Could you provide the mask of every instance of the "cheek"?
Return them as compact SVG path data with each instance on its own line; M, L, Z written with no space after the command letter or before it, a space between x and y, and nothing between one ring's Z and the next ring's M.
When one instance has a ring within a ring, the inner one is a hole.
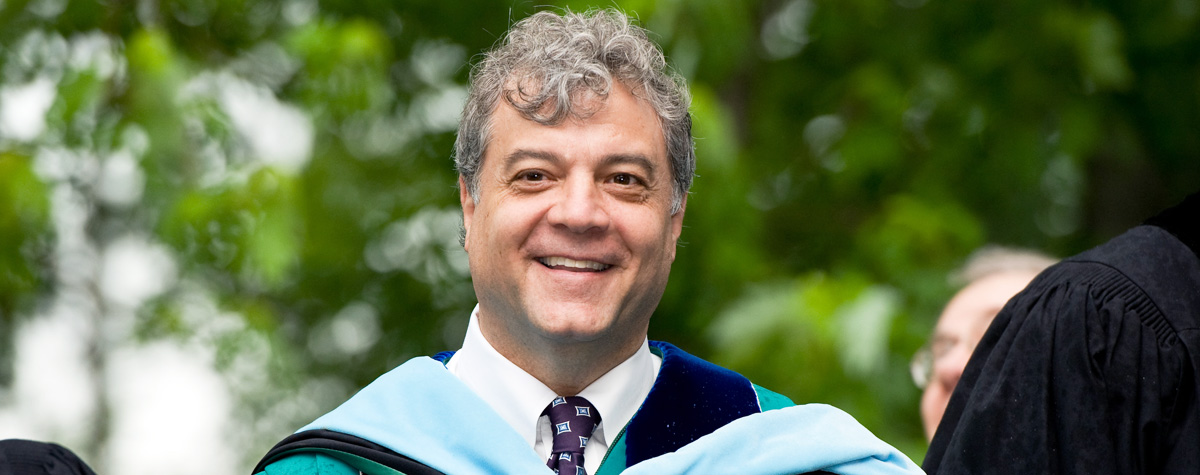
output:
M500 206L492 207L481 213L476 214L476 221L480 222L471 232L479 234L478 242L482 247L478 250L500 256L518 257L512 253L518 253L528 240L542 228L542 218L545 208L544 203L526 200L516 202L504 203Z
M940 418L940 414L936 410L936 406L933 402L933 398L930 390L926 390L923 394L920 403L920 413L922 421L931 431L936 425L936 421Z
M502 217L496 214L496 210L480 206L475 214L471 228L468 233L469 260L473 269L482 270L488 266L493 264L497 257L502 255L505 248L502 238L507 232L504 228Z
M931 384L923 391L920 404L923 412L932 405L931 403L934 398L934 392L936 392L936 388L933 387L933 383L929 383Z
M942 413L943 413L948 402L949 394L936 381L931 383L922 395L921 402L921 412L923 418L936 420L941 418Z
M676 238L675 222L670 215L665 216L661 210L649 208L639 208L633 211L627 210L614 212L622 224L622 229L626 236L636 235L637 240L648 245L652 244L660 248L666 248L665 244L673 244Z
M670 243L670 236L663 233L660 228L656 228L652 225L653 221L643 220L629 220L617 228L620 238L630 250L639 255L641 259L647 262L667 261L669 263L673 258L674 252L673 247Z

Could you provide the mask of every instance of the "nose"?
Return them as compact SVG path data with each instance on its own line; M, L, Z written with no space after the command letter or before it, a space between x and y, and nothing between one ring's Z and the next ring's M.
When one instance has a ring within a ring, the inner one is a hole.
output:
M594 181L582 176L576 176L565 181L562 185L556 202L550 210L547 216L550 223L558 227L562 227L574 233L584 233L607 229L611 223L611 219L604 205L602 192Z
M960 378L971 355L973 348L960 344L955 346L950 352L939 358L935 359L933 371L933 375L934 383L943 385L949 391L953 390Z

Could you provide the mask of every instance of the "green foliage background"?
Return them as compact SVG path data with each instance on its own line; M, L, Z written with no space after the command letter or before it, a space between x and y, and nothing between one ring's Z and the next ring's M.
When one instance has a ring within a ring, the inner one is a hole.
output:
M944 276L972 250L985 243L1027 246L1067 256L1103 241L1200 187L1200 38L1198 1L1142 2L855 0L634 0L612 2L648 27L692 86L699 165L672 280L652 323L651 338L669 340L800 401L838 405L920 462L925 450L907 365L951 291ZM406 358L457 346L474 302L458 232L457 194L450 154L471 57L493 44L510 23L544 6L528 1L147 0L146 1L0 0L0 74L7 89L48 80L56 90L42 130L33 137L0 136L0 382L10 383L13 329L66 287L53 269L84 258L59 251L55 193L71 195L87 213L83 239L96 251L130 234L169 249L178 275L163 292L135 306L134 339L178 338L207 344L240 398L247 460ZM262 132L309 146L300 165L265 155L235 111L248 96L298 112L303 127ZM125 195L104 190L105 167L134 163ZM103 320L114 305L98 294L94 317ZM549 3L581 11L597 4L569 1ZM94 438L104 440L103 417L97 417ZM214 330L215 314L235 323Z

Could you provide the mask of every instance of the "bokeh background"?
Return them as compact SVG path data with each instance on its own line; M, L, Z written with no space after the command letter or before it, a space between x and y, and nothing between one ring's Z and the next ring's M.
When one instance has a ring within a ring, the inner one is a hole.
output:
M77 451L102 473L243 474L275 442L407 358L459 346L474 299L457 233L460 220L450 149L472 57L492 45L513 21L547 5L541 0L0 0L0 436L55 440ZM699 165L677 263L650 333L735 370L798 401L839 405L919 463L925 452L908 365L953 289L945 277L971 250L986 243L1027 246L1065 257L1102 242L1200 187L1200 1L1157 2L1033 0L633 0L612 2L647 26L692 87ZM549 1L579 11L597 4Z

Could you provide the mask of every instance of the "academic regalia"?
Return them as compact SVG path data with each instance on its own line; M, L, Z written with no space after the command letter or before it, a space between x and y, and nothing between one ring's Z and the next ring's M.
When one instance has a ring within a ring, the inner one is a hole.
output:
M930 474L1041 473L1104 475L1197 473L1200 468L1200 415L1198 406L1200 353L1200 197L1197 193L1181 204L1098 247L1048 268L1003 308L989 328L965 369L925 458L924 467Z
M920 473L918 468L902 454L876 438L844 412L825 405L794 406L788 398L759 387L738 374L695 357L667 343L651 342L651 350L663 359L661 369L645 401L627 425L615 436L597 474L680 473L690 470L714 473L802 473L825 470L833 473L862 474ZM340 407L313 422L272 449L253 471L270 475L327 473L410 474L445 474L550 473L544 461L500 416L445 368L444 361L453 355L445 352L433 358L414 358L376 380Z

